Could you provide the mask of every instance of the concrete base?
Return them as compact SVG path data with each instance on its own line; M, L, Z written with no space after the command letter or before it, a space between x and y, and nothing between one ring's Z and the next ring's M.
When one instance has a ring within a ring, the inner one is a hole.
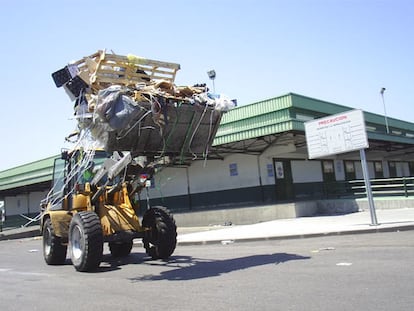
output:
M250 224L280 219L307 217L318 215L330 215L354 213L360 211L369 210L369 205L367 199L342 199L338 200L323 200L304 202L298 202L236 208L218 209L178 213L174 213L174 217L178 226L183 227L206 226L233 224L241 225ZM383 198L374 200L375 209L389 209L414 208L414 199L402 198Z
M335 200L318 200L317 203L318 210L318 214L323 215L347 214L350 213L357 212L362 209L361 208L356 200L352 199L339 199Z
M200 226L223 225L231 223L240 225L249 224L279 219L293 218L300 217L312 216L317 214L317 202L298 202L296 203L292 203L269 205L249 207L213 210L199 211L173 214L178 226L184 227L189 226Z
M395 198L374 198L374 205L376 209L393 209L410 208L414 208L414 198L403 198L397 197ZM359 208L359 210L369 210L369 204L367 199L357 199L356 202Z

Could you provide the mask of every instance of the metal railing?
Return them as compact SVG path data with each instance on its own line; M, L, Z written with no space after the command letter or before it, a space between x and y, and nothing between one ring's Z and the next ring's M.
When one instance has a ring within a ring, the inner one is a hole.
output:
M401 177L399 178L392 178L374 179L370 179L372 192L374 197L385 196L401 196L408 197L414 195L414 177ZM353 180L348 182L351 189L355 196L366 196L366 190L364 180Z
M357 179L359 180L336 181L312 183L294 184L295 190L295 199L298 200L321 199L338 199L347 198L351 199L362 198L367 197L364 179ZM388 196L401 197L407 197L414 196L414 177L401 177L399 178L388 178L372 179L370 180L373 197L384 197Z

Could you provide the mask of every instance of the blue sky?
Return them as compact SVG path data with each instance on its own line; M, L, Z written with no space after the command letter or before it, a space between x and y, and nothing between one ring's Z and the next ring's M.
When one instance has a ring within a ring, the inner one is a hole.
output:
M0 171L57 154L66 146L63 138L75 128L76 122L72 119L73 105L63 90L56 88L50 74L71 62L105 48L119 54L131 53L148 58L179 63L181 67L176 79L177 85L191 85L197 83L210 83L206 71L214 68L218 74L215 83L216 92L238 99L239 106L292 92L379 114L384 114L380 93L381 86L386 88L384 95L388 117L414 122L414 99L412 93L414 78L414 1L406 0L360 1L308 0L262 1L234 0L174 1L125 1L50 0L45 1L2 0L0 13L1 62L2 62L0 132L1 152Z

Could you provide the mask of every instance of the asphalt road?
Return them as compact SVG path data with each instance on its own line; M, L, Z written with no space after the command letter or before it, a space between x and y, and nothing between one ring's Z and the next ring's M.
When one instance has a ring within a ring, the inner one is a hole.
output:
M0 242L0 309L5 310L160 310L412 310L414 303L414 231L380 233L285 240L186 246L179 246L169 262L153 261L146 257L141 247L133 247L133 253L126 259L117 261L111 258L107 249L99 271L95 273L78 273L71 265L69 259L64 266L48 266L44 263L41 250L41 240L26 239Z

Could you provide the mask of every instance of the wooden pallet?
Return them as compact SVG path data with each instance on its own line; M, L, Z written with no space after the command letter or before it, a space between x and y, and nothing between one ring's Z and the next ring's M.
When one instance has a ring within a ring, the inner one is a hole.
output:
M143 83L147 85L154 81L163 80L174 83L176 73L180 68L179 64L154 60L139 57L132 55L124 56L112 54L101 50L74 63L79 69L79 75L95 92L114 84L129 86L134 86L138 83Z

